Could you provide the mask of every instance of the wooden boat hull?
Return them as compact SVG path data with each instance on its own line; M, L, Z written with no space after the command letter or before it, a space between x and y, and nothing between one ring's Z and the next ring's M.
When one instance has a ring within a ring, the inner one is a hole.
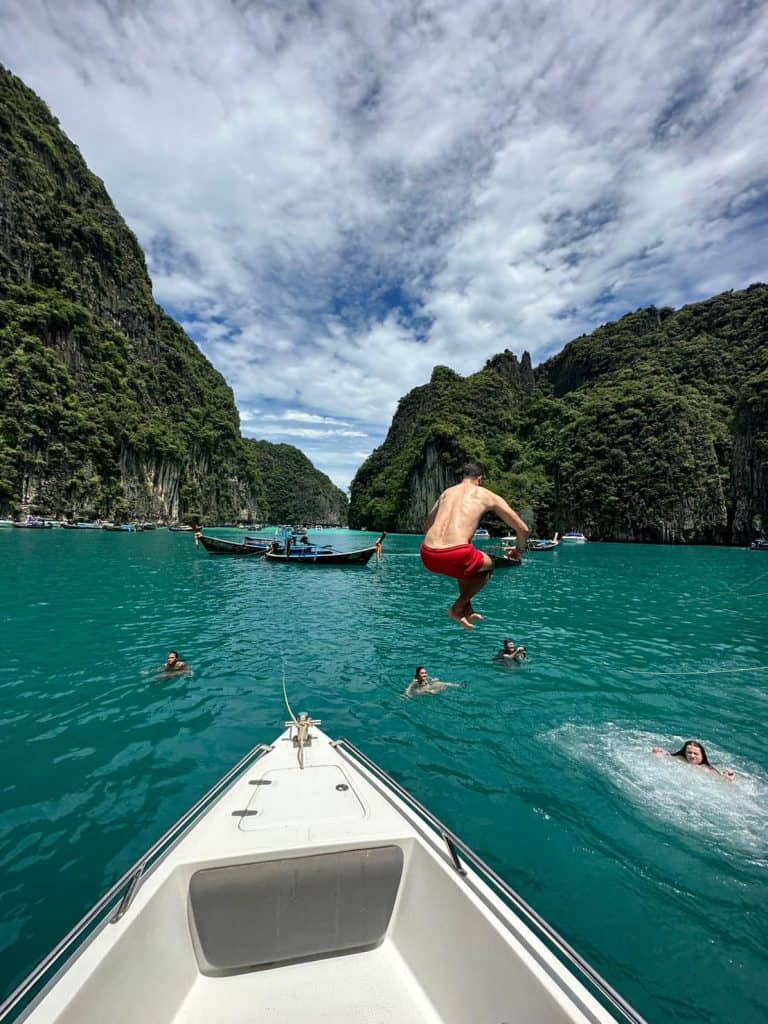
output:
M209 554L218 555L226 555L242 557L262 557L266 554L270 541L256 544L248 542L248 538L243 542L235 542L213 537L197 534L196 540Z
M375 548L371 548L350 552L311 553L292 552L287 554L276 552L267 552L265 556L267 561L291 564L314 565L365 565L375 553Z
M523 562L522 557L514 558L509 558L503 555L494 555L492 556L495 568L507 569L509 568L522 566Z
M374 555L380 547L386 534L382 533L377 542L367 548L346 552L330 551L326 552L316 548L307 552L299 550L293 550L288 553L268 551L265 557L267 561L289 564L324 566L366 565Z

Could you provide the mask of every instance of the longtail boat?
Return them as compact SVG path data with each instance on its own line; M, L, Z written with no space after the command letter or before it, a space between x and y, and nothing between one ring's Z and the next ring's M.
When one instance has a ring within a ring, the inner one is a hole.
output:
M311 543L294 542L290 537L284 543L275 542L272 550L268 551L265 556L268 561L294 564L326 566L353 565L366 565L375 554L380 555L383 541L387 533L382 533L376 542L368 547L351 551L337 551L330 545L319 546Z
M560 544L559 535L556 531L552 539L529 539L527 547L528 547L528 551L535 552L554 550Z
M245 537L242 543L204 535L201 531L195 534L195 543L201 545L208 553L216 555L227 555L256 557L265 555L271 544L270 540L261 538Z

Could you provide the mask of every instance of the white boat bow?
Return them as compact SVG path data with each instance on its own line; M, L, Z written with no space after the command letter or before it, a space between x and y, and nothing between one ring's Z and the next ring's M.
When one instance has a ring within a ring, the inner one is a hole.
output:
M334 742L305 717L269 746L257 746L127 872L0 1008L0 1021L18 1012L32 1024L166 1024L262 1024L336 1024L344 1020L382 1024L604 1024L621 1019L643 1024L641 1017L498 876L412 796L346 740Z

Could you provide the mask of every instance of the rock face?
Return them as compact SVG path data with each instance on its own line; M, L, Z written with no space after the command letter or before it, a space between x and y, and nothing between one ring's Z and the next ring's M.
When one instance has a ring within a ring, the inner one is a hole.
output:
M143 255L136 239L113 206L102 183L89 172L76 147L66 138L44 104L14 76L0 67L0 512L31 511L54 515L229 521L238 518L261 518L266 506L264 487L253 456L240 436L238 415L230 388L176 323L155 304Z
M754 285L742 292L727 293L680 310L642 309L568 344L558 355L534 369L526 352L520 362L508 351L492 358L480 372L464 379L445 367L437 367L429 384L402 398L386 440L358 471L351 488L350 525L419 533L426 512L466 458L478 459L487 469L489 485L507 498L543 534L577 528L594 538L643 542L744 544L768 524L768 286Z
M745 381L735 414L731 485L734 498L733 533L740 538L750 537L760 532L768 530L768 372Z
M267 505L265 517L271 523L301 524L310 527L315 524L341 526L347 524L348 497L324 474L317 470L306 456L294 446L247 439L246 443L267 486Z

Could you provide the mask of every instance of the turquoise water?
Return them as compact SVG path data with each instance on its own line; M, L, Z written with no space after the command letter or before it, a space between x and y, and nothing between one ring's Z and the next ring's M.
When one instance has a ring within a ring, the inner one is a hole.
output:
M253 744L274 738L285 718L281 692L283 665L292 704L322 719L326 732L349 737L396 777L495 867L651 1021L694 1015L701 1021L751 1024L768 1020L768 753L763 737L768 705L768 555L738 550L593 544L531 555L524 567L497 573L475 603L487 619L470 635L444 617L456 585L421 570L417 537L389 536L381 567L316 569L210 557L183 533L116 534L2 530L0 536L3 761L0 790L0 988L8 990L147 846ZM690 736L703 740L713 761L740 772L733 785L673 760L651 757L652 745L670 746ZM407 701L400 697L417 664L465 688ZM506 635L527 645L530 659L522 666L495 666L490 659ZM173 647L194 667L194 677L159 680L154 671ZM360 547L361 534L337 534L338 546Z

